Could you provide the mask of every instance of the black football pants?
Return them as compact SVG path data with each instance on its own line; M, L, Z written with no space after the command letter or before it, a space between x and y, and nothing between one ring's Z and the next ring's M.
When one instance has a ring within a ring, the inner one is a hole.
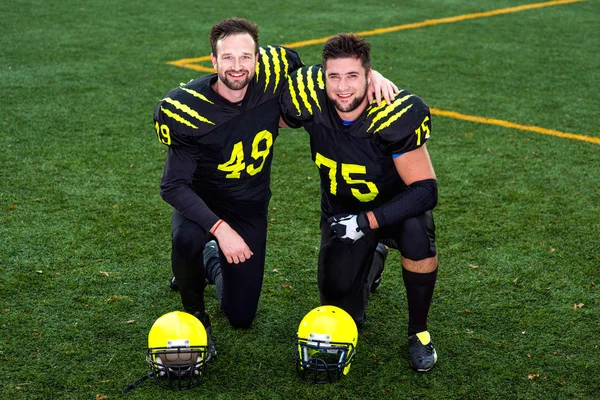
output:
M318 263L318 282L321 304L338 306L348 312L359 325L364 321L371 283L368 279L370 270L377 245L380 240L387 244L392 243L401 252L402 256L416 261L435 256L437 252L435 244L435 229L432 213L429 211L416 217L408 219L396 225L376 230L351 244L345 244L334 235L328 223L323 219L321 223L321 244Z
M230 225L245 241L253 253L252 257L241 264L229 264L223 254L219 251L223 286L222 291L221 308L233 328L249 328L256 314L262 285L264 270L266 243L268 202L251 205L245 204L233 211L232 207L222 208L215 204L209 204L210 208ZM203 252L206 242L211 240L209 233L197 224L185 218L175 210L172 217L172 269L179 286L179 290L185 311L194 314L204 315L205 311L204 295L205 279L203 260Z

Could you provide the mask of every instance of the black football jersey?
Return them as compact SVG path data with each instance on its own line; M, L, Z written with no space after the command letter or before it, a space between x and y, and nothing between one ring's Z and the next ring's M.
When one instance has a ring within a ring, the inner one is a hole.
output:
M406 188L397 171L392 156L407 152L422 146L429 137L431 130L430 112L423 100L409 91L402 90L392 103L378 106L374 101L351 126L344 125L331 101L326 97L324 72L320 66L301 68L289 76L287 88L282 93L281 102L282 112L299 121L310 136L312 157L319 170L321 180L322 210L326 216L342 213L356 213L372 209L385 203Z
M195 193L182 191L181 199L177 198L169 202L186 217L195 220L188 211L194 207L193 195L221 202L258 202L268 200L270 193L269 186L273 147L278 134L279 112L278 100L283 87L287 85L287 74L302 66L299 56L295 51L283 47L263 46L260 50L254 78L250 82L244 98L240 103L232 103L219 96L211 87L217 80L216 73L197 79L170 91L159 103L154 112L154 122L158 140L170 147L161 184L161 190L186 186Z

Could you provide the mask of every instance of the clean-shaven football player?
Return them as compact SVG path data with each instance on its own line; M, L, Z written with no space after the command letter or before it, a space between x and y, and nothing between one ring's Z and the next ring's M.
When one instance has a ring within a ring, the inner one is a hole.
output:
M154 112L155 129L159 140L169 148L160 187L162 198L174 208L172 219L172 269L185 311L201 320L207 331L209 340L209 357L216 354L211 336L212 328L209 317L205 311L204 292L205 280L216 284L222 310L233 328L249 328L256 314L264 272L268 205L271 193L269 188L273 146L278 134L280 116L278 100L283 87L287 85L287 75L303 65L295 51L279 46L259 47L257 26L240 17L221 20L211 28L210 37L212 62L217 73L194 80L171 91L160 101ZM384 95L389 96L391 86L384 81Z
M281 100L282 112L293 125L293 118L309 133L312 157L319 170L321 185L321 244L318 263L318 282L321 304L338 306L348 312L359 325L364 322L369 290L372 286L374 274L369 271L374 251L380 240L394 242L401 255L403 278L407 293L409 313L408 327L409 363L415 371L428 371L434 366L437 356L427 328L427 320L437 275L438 263L432 210L437 203L438 192L436 178L425 143L431 132L430 112L423 100L409 91L401 90L394 101L380 106L367 100L366 92L371 76L369 44L354 34L340 34L329 39L323 47L322 66L304 67L290 75L288 87L283 91Z

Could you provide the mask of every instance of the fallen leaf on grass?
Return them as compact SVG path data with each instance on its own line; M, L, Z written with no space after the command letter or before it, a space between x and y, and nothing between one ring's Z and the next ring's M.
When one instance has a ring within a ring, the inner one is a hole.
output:
M577 303L573 305L573 309L576 310L579 308L581 308L585 305L583 303L579 303L578 305Z
M277 269L273 269L272 272L275 273L279 273L279 270Z
M473 269L478 269L479 267L477 265L469 264L469 267Z
M292 286L291 285L283 284L282 283L282 288L285 289L292 289Z
M108 397L105 395L96 394L96 398L94 399L99 400L104 400Z
M109 276L109 272L100 271L100 275L103 276L109 277L107 276Z
M120 300L116 295L113 295L113 296L105 301L109 302L112 302Z
M539 376L539 374L529 374L528 377L529 380L534 380L538 378Z
M127 324L134 324L135 322L135 320L129 320L128 319Z

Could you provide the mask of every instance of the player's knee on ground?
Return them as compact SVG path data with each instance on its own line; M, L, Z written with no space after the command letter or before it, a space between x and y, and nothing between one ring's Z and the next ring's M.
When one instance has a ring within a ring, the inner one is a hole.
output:
M227 318L231 326L235 329L246 329L250 328L255 317L255 313L244 315L239 314L237 315L227 315Z

